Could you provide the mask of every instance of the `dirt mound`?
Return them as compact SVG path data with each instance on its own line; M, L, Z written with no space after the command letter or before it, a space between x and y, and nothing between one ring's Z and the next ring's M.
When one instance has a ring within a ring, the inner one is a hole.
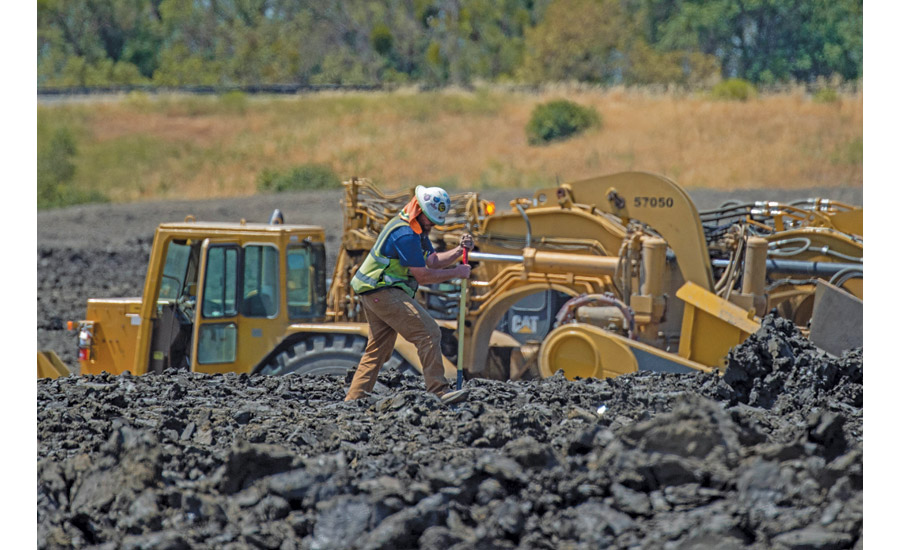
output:
M761 331L733 352L728 376L638 373L614 379L568 381L562 377L514 383L472 380L470 401L450 410L424 391L421 378L387 371L377 394L359 402L343 403L347 379L226 375L94 376L38 382L38 504L39 546L43 548L442 548L861 548L862 506L862 410L853 397L861 390L861 362L857 353L836 359L820 355L779 319L767 319ZM739 370L757 377L749 392Z
M832 357L803 338L790 320L767 317L760 330L741 345L730 352L724 379L734 390L739 401L754 406L763 407L793 423L802 424L811 419L819 419L828 426L821 426L817 437L826 438L828 443L839 446L828 454L840 453L844 431L849 432L854 440L862 441L862 416L841 413L861 411L863 403L862 349L847 351L840 359Z

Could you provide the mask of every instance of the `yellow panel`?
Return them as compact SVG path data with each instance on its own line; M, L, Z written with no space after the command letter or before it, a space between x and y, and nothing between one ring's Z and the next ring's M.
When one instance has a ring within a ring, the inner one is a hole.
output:
M863 289L864 287L862 278L853 278L855 279L850 279L843 284L843 289L849 292L858 298L862 300L863 298Z
M637 362L631 351L614 337L598 328L589 325L573 324L551 333L545 341L541 349L540 368L542 376L547 377L562 369L566 377L571 380L576 377L587 378L602 378L613 377L637 371L638 367Z
M615 340L608 338L603 338L595 343L599 349L600 365L594 377L600 378L613 377L637 371L638 367L637 361L630 349Z
M57 378L61 376L67 376L71 374L53 350L37 351L37 378Z
M753 320L754 311L745 310L690 282L688 282L677 291L676 296L685 302L723 321L736 327L745 332L752 333L759 329L759 324Z
M711 367L724 368L726 355L730 349L744 341L748 336L758 330L759 324L752 319L753 312L745 310L691 283L687 283L675 294L686 303L681 332L679 355L692 361Z
M138 315L131 312L141 305L140 297L128 299L89 300L86 318L94 322L93 346L89 360L80 362L82 374L99 374L105 371L111 374L120 374L127 369L136 375L133 363L134 351L140 320Z
M726 355L731 348L741 343L749 334L720 319L702 311L695 312L691 336L693 354L688 358L702 364L719 368L724 368Z
M547 361L541 363L549 366L547 375L551 375L562 368L566 377L571 380L577 377L586 378L593 377L598 369L599 361L596 350L591 342L578 333L570 331L551 342L545 342Z
M230 372L249 373L253 367L283 339L289 321L285 312L281 311L275 319L238 316L227 318L219 322L224 323L233 322L237 328L237 337L236 356L234 362L222 363L211 363L201 364L196 360L192 365L192 370L196 372L209 373L225 373ZM217 324L219 323L207 320L201 320L201 325ZM196 344L193 353L196 358Z
M840 231L853 234L863 237L863 208L846 211L837 212L830 215L831 222L835 228Z

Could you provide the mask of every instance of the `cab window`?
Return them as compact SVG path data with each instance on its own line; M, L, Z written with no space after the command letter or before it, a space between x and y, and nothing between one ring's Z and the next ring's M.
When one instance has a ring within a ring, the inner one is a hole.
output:
M272 246L258 245L247 245L244 249L243 286L241 312L244 317L274 317L278 315L279 295L279 266L278 249Z
M289 316L293 318L308 316L312 300L313 290L310 285L311 279L311 265L309 249L305 247L300 248L294 247L287 250L287 296Z
M235 316L237 312L238 260L238 248L231 246L211 246L207 254L207 264L203 295L202 314L204 318L218 318Z
M170 242L167 249L166 259L160 284L159 300L175 300L181 295L183 287L191 252L191 246L174 242Z
M224 323L204 324L200 326L197 358L199 364L231 363L236 360L237 326L233 321Z
M287 278L286 285L287 291L288 314L291 319L320 319L325 316L327 291L325 276L325 257L324 244L316 242L306 242L302 244L290 246L286 251L287 271Z

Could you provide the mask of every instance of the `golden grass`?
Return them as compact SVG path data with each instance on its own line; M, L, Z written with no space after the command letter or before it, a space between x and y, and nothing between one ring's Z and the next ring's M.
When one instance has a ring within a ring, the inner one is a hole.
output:
M341 93L278 98L250 98L242 111L218 108L213 98L182 104L176 99L113 102L94 105L39 107L38 115L46 125L60 119L79 126L76 186L104 191L114 200L125 201L162 197L195 198L254 194L258 172L267 167L280 169L311 162L329 164L341 177L366 176L387 190L438 183L461 189L492 187L534 187L626 170L647 170L667 175L688 188L825 187L862 185L862 95L844 95L835 103L818 103L801 93L768 94L744 103L707 100L705 96L615 89L607 90L563 90L539 94L517 92ZM595 107L603 116L603 126L569 140L545 146L528 146L524 129L535 105L559 97Z

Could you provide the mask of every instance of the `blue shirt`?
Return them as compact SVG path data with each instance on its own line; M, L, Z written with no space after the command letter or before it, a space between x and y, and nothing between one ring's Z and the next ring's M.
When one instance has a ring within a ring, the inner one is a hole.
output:
M382 254L389 258L398 259L403 267L426 267L425 252L430 254L435 252L432 244L425 234L418 235L408 226L402 226L393 231L386 239L382 249Z

